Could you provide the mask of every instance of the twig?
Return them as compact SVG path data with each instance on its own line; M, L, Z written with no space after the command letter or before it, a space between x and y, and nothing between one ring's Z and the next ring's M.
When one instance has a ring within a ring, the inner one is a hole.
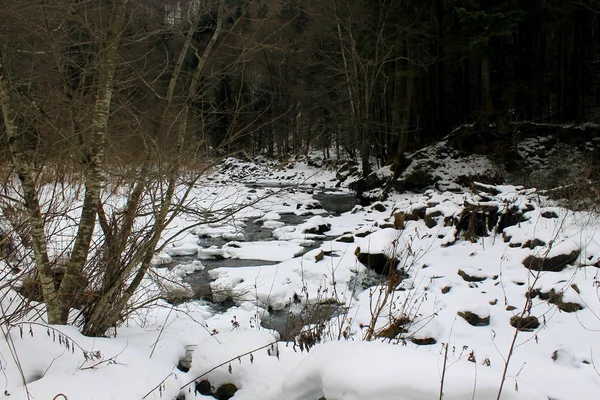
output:
M172 372L166 376L162 381L148 392L142 399L146 399L149 395L157 389L170 377L175 374Z
M443 390L445 378L446 367L447 363L448 353L449 344L447 343L446 342L445 347L444 357L442 375L441 379L440 386L439 400L442 400L443 396Z

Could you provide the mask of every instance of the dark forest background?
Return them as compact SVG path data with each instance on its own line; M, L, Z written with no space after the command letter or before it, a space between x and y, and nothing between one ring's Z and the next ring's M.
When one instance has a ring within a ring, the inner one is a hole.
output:
M495 144L495 151L510 151L521 123L563 123L600 122L600 17L600 2L589 0L256 0L226 0L223 30L197 84L194 98L185 98L192 111L186 140L193 157L239 153L284 157L322 148L324 157L348 156L362 162L364 173L368 174L375 156L380 165L391 164L400 172L404 166L404 153L434 142L461 126ZM31 137L31 147L41 159L51 157L72 158L77 146L86 140L86 109L91 109L96 88L95 64L102 50L98 45L111 26L102 10L110 8L111 0L36 1L0 0L0 46L3 75L29 104L20 109L23 120L19 122ZM186 38L192 35L194 45L186 51L182 82L174 92L183 99L198 61L216 28L218 2L194 0L132 0L128 2L126 22L119 49L108 144L112 158L134 161L148 144L141 132L150 129L177 57ZM157 133L155 145L167 152L172 144L167 129ZM71 121L73 107L77 107L79 121ZM4 138L4 122L0 126Z

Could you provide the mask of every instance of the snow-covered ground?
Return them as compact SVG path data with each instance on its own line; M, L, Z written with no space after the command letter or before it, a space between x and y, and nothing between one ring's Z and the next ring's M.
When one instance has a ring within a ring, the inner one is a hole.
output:
M4 324L0 348L1 381L6 399L190 399L211 398L198 382L207 380L223 399L229 383L238 387L233 399L312 400L438 399L442 390L444 399L496 399L510 354L501 399L596 399L600 390L600 254L600 222L595 214L561 209L534 191L511 186L479 186L476 192L453 193L430 190L422 194L395 194L383 202L334 215L318 207L313 197L320 192L340 197L349 194L346 183L335 189L335 172L298 163L275 171L261 164L243 163L230 159L194 190L197 206L207 210L244 203L248 206L219 224L194 226L189 233L179 236L158 255L151 275L170 284L159 285L149 278L139 296L178 288L192 292L184 281L187 274L208 273L214 301L234 306L217 308L205 300L192 300L176 306L160 301L135 311L112 338L85 338L73 326L46 326L30 315L7 332ZM370 270L363 262L379 259L397 259L400 265L391 280ZM277 332L264 328L260 322L289 312L290 332ZM270 240L246 241L245 230L251 222L273 231ZM515 316L536 317L539 324L518 332L511 324ZM165 237L198 221L182 217L173 222ZM222 257L222 266L206 270L203 261ZM227 266L227 260L254 260L252 266ZM4 313L16 293L5 287ZM196 261L164 269L163 264L175 265L181 255ZM286 214L304 218L297 224L286 223ZM226 244L210 247L216 238ZM472 222L465 210L475 212ZM332 312L318 313L327 305ZM488 232L476 232L483 225Z

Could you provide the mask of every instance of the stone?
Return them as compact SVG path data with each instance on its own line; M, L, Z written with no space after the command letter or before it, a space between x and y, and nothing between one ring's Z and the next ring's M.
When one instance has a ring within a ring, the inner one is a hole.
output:
M324 259L324 252L325 251L321 250L314 256L316 262L318 262Z
M355 240L353 235L344 235L336 239L336 241L344 243L353 243Z
M565 269L567 265L574 262L578 257L581 251L577 249L568 254L562 254L552 257L538 257L531 255L525 258L521 263L528 269L536 271L542 271L559 272Z
M472 326L486 326L490 324L490 317L489 315L485 316L480 316L470 311L459 311L457 314L461 317Z
M534 316L522 317L516 315L510 318L510 325L516 328L520 331L532 331L538 328L540 325L538 318Z
M385 205L381 202L376 202L372 204L371 207L373 209L380 212L385 212L387 209Z
M541 213L541 216L548 219L558 218L558 214L553 211L546 211Z
M522 248L528 248L533 250L535 247L542 246L546 246L546 243L543 241L539 239L536 238L532 240L527 240L522 246Z
M437 226L437 218L443 215L441 211L434 211L426 215L424 221L426 226L431 229Z
M364 253L360 251L360 247L357 247L355 254L359 262L366 266L374 271L379 274L384 274L388 273L393 269L395 269L398 263L398 260L388 258L385 254L381 253Z
M473 274L470 270L471 274L467 273L464 269L459 269L457 273L460 276L467 282L480 282L484 281L488 278L484 276L479 276L473 275Z
M412 338L410 339L414 344L421 345L433 345L437 343L437 340L433 338Z
M196 383L195 387L195 391L202 395L207 396L211 395L212 391L211 383L207 380L203 380L201 381Z
M234 384L230 383L226 383L226 384L221 385L216 391L213 397L214 397L219 400L227 400L233 397L238 390L238 389Z

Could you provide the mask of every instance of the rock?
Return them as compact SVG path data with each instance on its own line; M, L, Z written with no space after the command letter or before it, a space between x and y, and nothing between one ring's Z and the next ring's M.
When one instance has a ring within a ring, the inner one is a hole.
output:
M446 294L450 291L452 287L451 286L447 286L443 288L442 287L441 292L442 294Z
M233 397L238 390L238 389L234 384L230 383L226 383L226 384L221 385L216 391L213 397L214 397L219 400L227 400Z
M336 172L336 177L340 182L344 182L349 176L358 172L358 168L354 163L350 162L345 162L345 163L341 165L339 169Z
M421 345L432 345L437 343L437 340L433 338L412 338L410 339L414 344Z
M371 207L373 209L380 212L385 212L387 209L385 205L381 202L376 202L372 204Z
M368 231L358 232L353 235L360 238L364 238L374 232L373 231L367 230Z
M322 261L324 257L324 253L323 250L320 250L314 257L316 262Z
M487 279L487 276L482 276L479 272L478 270L471 268L465 268L463 269L459 269L457 273L460 276L466 281L469 282L481 282Z
M330 230L331 228L331 224L321 217L315 216L306 221L303 225L306 225L306 227L302 228L302 232L308 234L315 234L320 235Z
M524 317L520 317L517 315L511 317L510 322L511 326L515 327L520 331L532 331L538 328L540 324L537 317L533 316Z
M307 200L302 203L297 204L296 209L299 210L319 210L323 209L323 208L319 201L318 201L314 199L309 199L311 200Z
M527 293L527 296L533 298L537 296L542 300L546 300L550 303L556 305L559 310L570 313L582 310L584 308L581 304L574 302L565 302L563 299L564 296L562 292L556 292L555 289L552 289L548 292L542 292L539 290L533 290Z
M484 316L477 315L476 313L469 311L459 311L457 314L468 322L470 325L475 326L486 326L490 324L490 315Z
M356 190L357 199L360 204L364 206L371 204L375 201L377 201L380 196L380 193L372 193L370 192L376 189L379 190L384 187L386 183L385 179L381 178L374 172L373 172L367 176L360 179L351 183L348 187L352 190Z
M558 218L559 217L557 213L553 211L545 211L541 213L541 216L548 219Z
M391 269L395 269L398 263L398 260L388 258L385 254L381 253L364 253L360 251L360 247L357 247L355 254L359 262L366 266L374 271L379 274L387 274Z
M336 239L336 241L344 243L353 243L354 241L354 236L352 235L344 235Z
M483 184L479 182L474 182L472 185L472 189L474 192L487 193L494 195L497 195L503 192L492 185Z
M425 206L421 206L423 207L418 207L414 208L409 212L405 214L405 220L410 221L417 221L425 218L426 214L427 207Z
M513 206L504 211L500 216L499 220L496 227L496 232L500 233L504 231L505 228L516 225L527 220L517 206Z
M465 204L465 208L458 217L458 220L455 224L457 231L456 235L457 237L462 233L465 240L468 240L474 242L481 237L488 236L499 220L498 209L496 205L479 205Z
M443 215L441 211L434 211L426 215L424 221L426 226L431 229L432 228L436 226L437 226L437 218Z
M211 395L212 391L211 383L206 379L199 382L196 382L195 389L195 391L202 395L207 396Z
M402 230L405 229L405 214L401 212L399 213L395 213L394 216L394 228L398 230Z
M567 254L562 254L552 257L538 257L531 255L525 258L521 263L528 269L536 271L544 271L559 272L565 269L567 265L574 262L580 254L580 250L579 249Z
M432 173L428 170L426 166L419 165L419 166L408 173L402 175L404 176L396 183L399 185L405 190L420 190L427 187L432 186L436 180Z
M546 246L546 243L543 241L539 239L536 238L532 240L527 240L522 246L522 248L529 248L533 250L535 247L542 246Z

